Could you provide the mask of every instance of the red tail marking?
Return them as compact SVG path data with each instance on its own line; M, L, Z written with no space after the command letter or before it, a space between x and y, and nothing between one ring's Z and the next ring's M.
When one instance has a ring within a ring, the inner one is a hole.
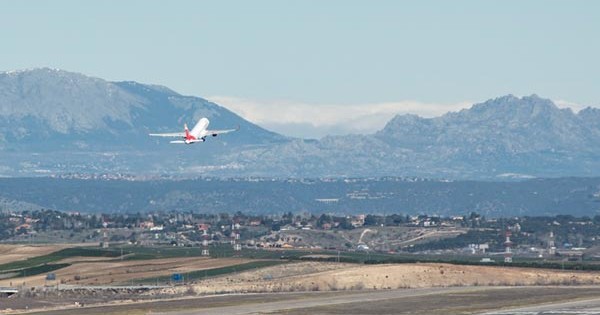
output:
M189 130L187 124L184 124L185 135L185 139L188 140L196 140L196 137L195 137L189 133Z

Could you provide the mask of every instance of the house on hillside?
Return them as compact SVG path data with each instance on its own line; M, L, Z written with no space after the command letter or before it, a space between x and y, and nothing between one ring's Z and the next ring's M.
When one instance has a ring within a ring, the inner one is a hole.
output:
M20 225L15 227L14 230L17 233L30 233L32 230L32 228L30 224L26 223Z
M210 227L210 225L205 223L200 223L202 224L197 224L197 229L200 231L208 231Z
M154 227L155 226L153 221L144 221L142 222L141 222L139 226L140 226L140 228L144 229L148 229L148 230Z
M249 223L250 226L260 226L262 223L263 222L259 219L252 219L254 220L250 220Z
M366 216L363 214L355 216L351 219L351 225L354 227L360 227L364 226Z

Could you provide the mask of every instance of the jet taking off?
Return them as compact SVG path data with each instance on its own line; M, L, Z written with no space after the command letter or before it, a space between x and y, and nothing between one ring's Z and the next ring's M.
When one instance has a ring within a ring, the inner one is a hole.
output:
M216 137L217 135L239 130L239 125L237 129L217 130L207 130L210 121L206 118L201 118L197 123L192 129L191 131L188 129L187 124L184 124L184 132L172 133L161 133L149 134L149 136L164 137L176 137L183 138L183 140L178 140L170 141L170 143L179 144L192 144L198 142L204 142L207 136L211 136Z

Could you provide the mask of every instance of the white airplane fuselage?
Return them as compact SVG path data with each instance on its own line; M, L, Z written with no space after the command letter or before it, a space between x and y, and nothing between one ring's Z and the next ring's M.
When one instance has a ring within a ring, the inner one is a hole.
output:
M207 118L201 118L196 124L192 129L193 130L188 130L187 125L184 125L184 129L185 133L183 140L179 140L171 141L171 143L179 143L192 144L198 142L204 142L206 139L207 134L208 136L207 129L210 122ZM212 135L215 136L217 135Z
M198 142L204 142L209 135L215 137L220 134L227 133L239 130L239 125L237 129L215 130L208 130L209 122L208 118L201 118L191 130L188 129L187 124L184 124L184 132L166 133L153 133L149 134L150 136L167 137L175 137L183 140L178 140L170 141L170 143L181 144L192 144Z

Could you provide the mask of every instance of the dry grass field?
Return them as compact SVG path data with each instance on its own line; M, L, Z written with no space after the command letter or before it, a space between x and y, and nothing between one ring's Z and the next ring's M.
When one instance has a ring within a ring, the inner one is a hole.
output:
M193 290L199 294L207 294L233 292L276 292L360 290L367 289L371 290L437 287L470 286L507 286L600 284L600 272L567 271L527 268L516 268L485 266L467 266L433 263L407 264L365 265L327 263L319 262L303 262L265 268L258 270L204 280L193 286ZM183 290L177 288L167 290Z
M280 297L281 304L269 306L268 312L298 313L309 312L337 314L346 313L359 313L379 307L379 314L392 313L400 304L416 311L422 303L434 297L410 297L411 292L439 293L439 305L450 303L446 310L452 313L459 311L467 314L476 310L493 309L499 305L522 305L511 303L511 295L506 290L506 297L501 304L494 304L494 291L479 292L481 290L494 290L503 288L533 286L523 292L538 292L531 288L550 286L554 288L545 295L533 294L531 300L537 302L543 302L539 296L569 294L569 300L575 296L572 290L560 290L555 288L575 289L587 284L596 291L600 290L600 272L584 271L570 271L530 268L458 265L438 263L381 264L377 265L307 261L300 261L235 272L198 280L189 284L145 291L122 293L107 291L65 294L59 292L45 295L43 287L35 292L43 292L31 299L25 294L10 300L12 304L0 312L6 312L8 308L19 309L38 309L46 307L70 308L75 301L81 301L88 305L108 303L125 307L115 306L116 313L138 310L137 306L126 306L137 300L142 304L141 313L145 312L154 301L173 298L203 296L207 298L215 294L240 294L245 297L252 297L247 293L256 293L265 297L265 303L271 303L270 295ZM73 256L54 262L72 264L55 271L57 282L46 283L44 274L10 279L0 280L0 286L20 286L31 287L57 283L86 286L105 285L130 285L141 279L150 279L169 276L174 273L187 273L246 264L257 260L242 258L214 258L192 257L163 258L140 260L123 260L119 257L85 257ZM6 256L2 257L4 263L48 254L66 247L61 245L46 246L2 245L0 249ZM318 292L309 306L300 301L293 311L286 309L293 299L302 299ZM477 299L482 295L483 304L471 309L463 309L466 300ZM236 298L219 305L226 307L242 307ZM322 298L329 294L338 295L339 303ZM353 303L362 294L366 303ZM194 309L199 300L181 309ZM455 289L466 290L470 288L478 292L462 291L460 295ZM211 314L219 314L219 309L215 308ZM373 296L386 291L390 294ZM377 298L380 302L367 302Z
M57 245L10 245L0 244L0 264L3 264L16 261L24 260L32 257L46 255L64 248L71 247L73 245L65 245L61 244Z

